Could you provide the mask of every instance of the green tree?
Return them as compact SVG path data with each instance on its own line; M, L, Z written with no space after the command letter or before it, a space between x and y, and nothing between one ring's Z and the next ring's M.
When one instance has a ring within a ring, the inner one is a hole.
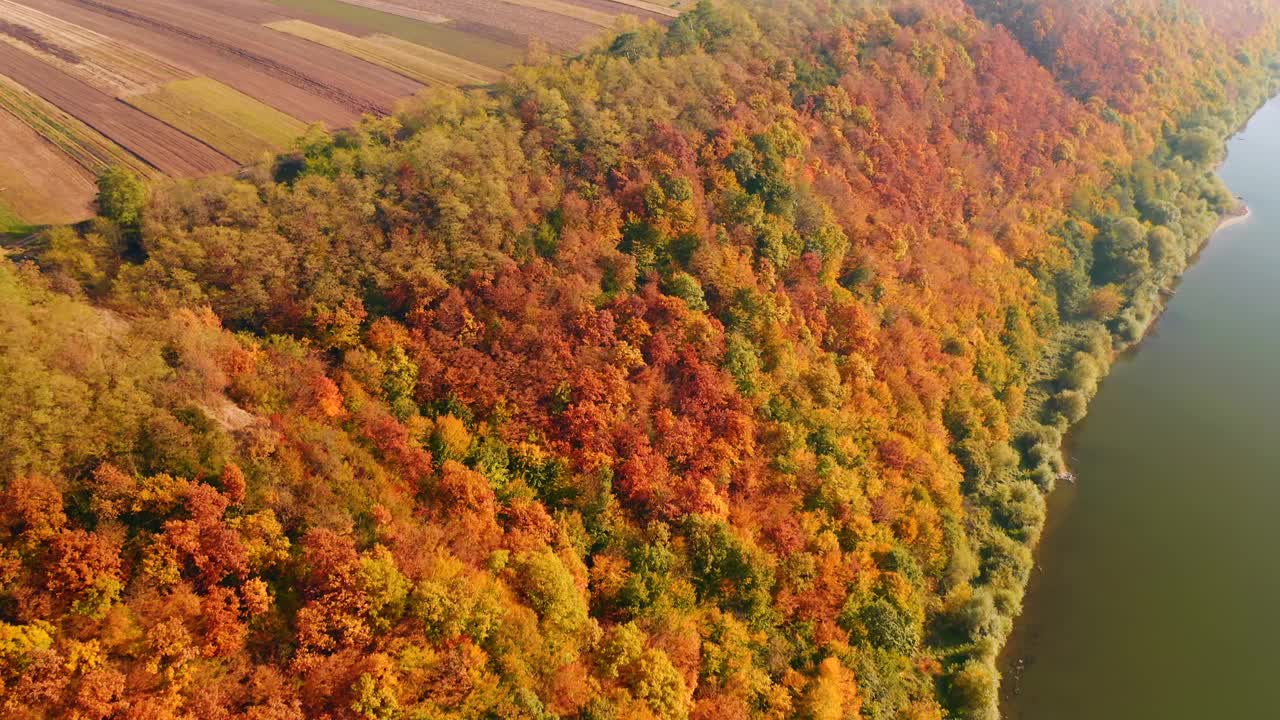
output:
M370 622L378 630L385 631L397 622L405 611L411 584L399 570L389 550L381 545L377 545L361 559L357 576L359 585L368 599L369 605Z
M840 622L850 633L854 641L876 648L907 654L913 653L920 643L920 628L907 610L884 599L877 599L859 606L857 599L851 597L840 617Z
M529 604L538 614L546 641L554 649L564 649L574 646L580 635L589 625L587 605L576 585L573 576L557 555L547 549L539 552L526 553L516 558L515 567L520 579L520 587Z
M137 226L141 219L143 209L147 199L147 190L145 184L136 176L121 167L111 167L99 175L97 179L98 190L97 199L98 210L101 215L114 221L123 227L131 228Z
M1110 228L1099 239L1095 247L1095 259L1094 272L1096 285L1110 282L1122 283L1145 276L1150 271L1150 256L1147 240L1147 234L1140 222L1132 217L1125 217L1111 224Z
M1216 138L1210 131L1203 129L1186 130L1179 134L1174 143L1176 151L1184 158L1198 164L1206 164L1215 158L1220 144Z

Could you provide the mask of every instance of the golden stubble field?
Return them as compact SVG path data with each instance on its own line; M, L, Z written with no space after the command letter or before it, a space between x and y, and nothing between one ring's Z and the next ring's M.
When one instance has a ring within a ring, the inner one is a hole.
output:
M184 178L229 171L286 147L313 122L336 128L354 123L363 114L389 114L400 99L437 86L479 86L500 81L509 67L523 60L531 42L569 53L624 16L665 23L694 0L194 0L0 0L0 235L35 225L77 221L91 214L95 175L110 166L124 166L143 176Z

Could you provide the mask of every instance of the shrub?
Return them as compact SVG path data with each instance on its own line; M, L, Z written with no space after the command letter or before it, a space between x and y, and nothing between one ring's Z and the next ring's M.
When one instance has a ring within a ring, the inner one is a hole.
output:
M1078 390L1064 390L1055 397L1055 405L1059 412L1072 424L1079 422L1087 414L1088 398L1084 393Z
M949 686L949 697L951 708L956 712L956 717L968 720L995 720L999 717L998 706L998 688L993 669L987 664L979 660L968 660L952 677Z

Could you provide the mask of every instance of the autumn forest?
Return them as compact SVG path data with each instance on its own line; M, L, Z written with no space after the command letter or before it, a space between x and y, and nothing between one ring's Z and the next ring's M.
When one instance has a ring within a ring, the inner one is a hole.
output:
M19 719L420 720L443 718L928 720L997 718L997 655L1019 612L1049 491L1063 474L1062 433L1081 418L1116 352L1140 340L1199 246L1238 203L1213 173L1226 139L1280 81L1280 2L1193 0L706 0L666 24L630 22L568 58L535 47L507 81L481 89L437 88L348 130L311 129L290 150L226 176L145 182L121 168L99 177L98 218L9 241L0 276L0 717Z

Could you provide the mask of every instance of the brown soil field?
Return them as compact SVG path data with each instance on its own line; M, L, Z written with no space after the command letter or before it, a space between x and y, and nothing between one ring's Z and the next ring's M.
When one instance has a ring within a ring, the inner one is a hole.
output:
M111 37L127 37L137 48L165 58L181 58L184 65L196 74L213 78L279 110L307 122L322 122L332 128L345 127L357 121L361 113L336 101L310 92L263 70L249 59L226 53L176 34L128 22L124 19L64 0L25 0L26 4Z
M299 39L286 37L259 25L235 18L223 11L223 4L233 11L239 3L209 0L201 7L164 1L132 0L105 2L98 0L67 0L72 3L144 28L172 35L220 54L250 62L262 72L312 94L334 101L357 113L386 113L392 110L397 100L421 90L422 85L378 66L356 60L341 53Z
M0 66L6 75L114 141L166 174L177 177L184 177L231 171L238 167L235 162L204 144L36 58L6 44L0 44Z
M92 206L96 191L94 177L16 117L0 109L0 205L21 209L24 220L38 224L74 222L93 215Z

